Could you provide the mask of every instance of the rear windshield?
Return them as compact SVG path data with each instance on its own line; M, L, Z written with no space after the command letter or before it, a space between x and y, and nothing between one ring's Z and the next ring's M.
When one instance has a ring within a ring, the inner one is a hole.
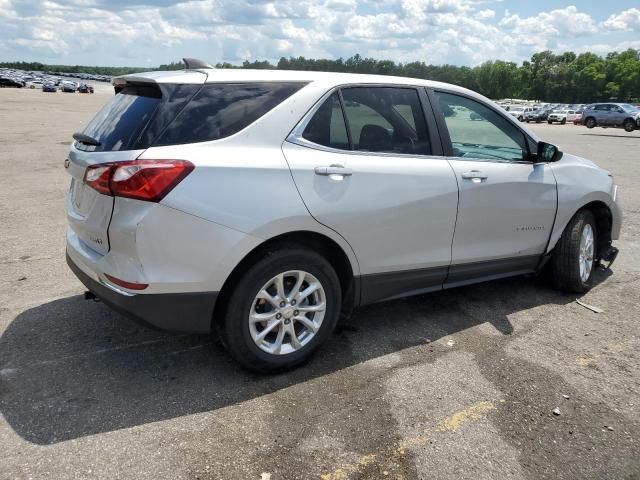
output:
M213 84L205 85L195 96L154 144L159 146L181 144L215 140L227 137L238 132L261 117L305 85L298 83L246 83L244 84Z
M180 85L160 84L127 85L96 115L83 132L99 142L99 147L76 142L76 148L89 151L112 151L142 149L156 145L161 146L216 140L236 133L255 121L305 85L301 83L247 83L239 84Z
M101 110L92 120L86 128L83 133L100 142L99 146L95 147L77 143L78 148L87 150L104 151L130 150L145 127L146 127L161 101L162 93L158 86L130 86L123 89L108 103Z

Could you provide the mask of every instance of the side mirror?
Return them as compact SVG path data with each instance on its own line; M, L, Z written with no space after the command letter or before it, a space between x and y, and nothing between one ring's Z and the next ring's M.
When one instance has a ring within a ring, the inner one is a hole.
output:
M537 161L542 162L554 162L559 161L562 157L562 151L560 151L558 147L552 144L544 142L539 142L538 145L537 157Z

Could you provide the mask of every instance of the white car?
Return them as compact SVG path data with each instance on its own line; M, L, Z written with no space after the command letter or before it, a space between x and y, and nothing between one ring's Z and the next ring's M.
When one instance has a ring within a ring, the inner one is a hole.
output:
M547 120L548 124L557 123L559 123L563 125L566 124L567 120L568 110L554 110L548 115Z
M525 120L525 117L528 112L532 111L532 107L527 107L515 105L516 106L509 106L508 109L508 113L522 122Z
M336 73L228 69L215 69L205 66L182 71L137 73L113 79L116 94L75 139L65 164L72 181L67 200L67 258L70 268L94 295L113 307L164 329L219 334L230 353L247 368L268 372L297 366L331 335L339 316L360 305L548 269L556 288L581 294L591 287L596 265L614 260L621 221L613 177L590 161L568 154L545 142L488 99L459 86L410 78ZM485 120L474 122L472 113Z
M580 120L582 115L578 111L574 110L567 110L566 117L566 121L571 123L575 123Z

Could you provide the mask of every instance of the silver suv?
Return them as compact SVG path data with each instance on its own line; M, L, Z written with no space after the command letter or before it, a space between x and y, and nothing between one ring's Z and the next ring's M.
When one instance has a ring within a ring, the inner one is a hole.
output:
M586 106L582 115L582 123L589 128L593 128L597 126L605 127L613 127L624 128L626 132L631 132L640 127L640 110L629 104L619 103L600 103Z
M363 304L548 269L555 287L576 293L589 290L597 262L614 260L621 221L613 177L589 161L562 152L543 141L491 101L471 91L452 85L416 79L312 72L200 69L144 73L114 78L116 94L81 133L75 134L66 165L72 178L68 199L67 262L89 291L114 308L161 328L195 332L217 331L231 354L246 368L263 371L283 370L301 363L331 334L340 316Z

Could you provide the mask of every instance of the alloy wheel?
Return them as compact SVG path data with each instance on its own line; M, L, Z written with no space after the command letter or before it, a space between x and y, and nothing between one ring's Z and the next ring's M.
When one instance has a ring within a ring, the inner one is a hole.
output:
M592 226L586 223L583 228L580 241L579 256L580 278L583 283L586 283L590 277L594 262L594 253L595 249L594 238L594 232Z
M323 287L319 280L310 273L300 270L294 270L278 274L265 283L254 298L248 318L250 335L257 346L265 352L275 355L286 355L300 350L312 340L318 332L325 316L326 308L326 295Z

